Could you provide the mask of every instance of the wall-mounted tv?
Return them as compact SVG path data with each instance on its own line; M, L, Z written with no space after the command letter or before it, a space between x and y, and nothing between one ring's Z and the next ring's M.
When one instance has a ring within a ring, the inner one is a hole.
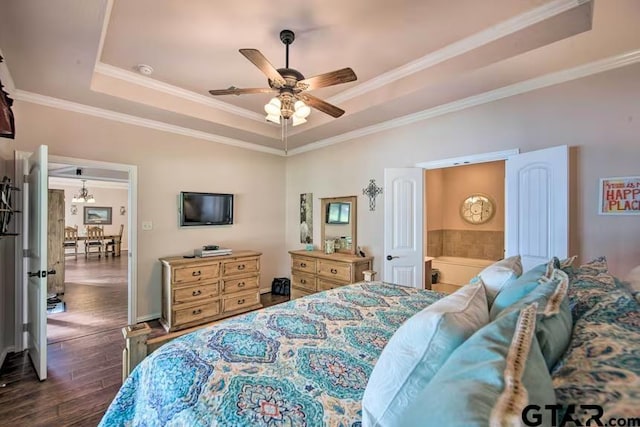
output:
M180 217L180 226L228 225L233 223L233 210L234 198L233 194L210 193L188 192L181 192L179 197Z
M350 216L350 208L351 204L344 202L333 202L327 204L326 221L327 224L349 224Z

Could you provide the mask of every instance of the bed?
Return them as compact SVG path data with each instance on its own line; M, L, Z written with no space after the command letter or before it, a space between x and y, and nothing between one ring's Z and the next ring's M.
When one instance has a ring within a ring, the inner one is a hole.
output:
M101 426L135 425L326 426L360 427L362 416L361 400L370 374L383 348L396 329L408 318L444 296L435 292L397 286L380 282L356 284L316 294L236 317L180 337L154 351L132 371L104 416ZM625 417L636 414L640 403L640 318L637 302L628 290L605 271L592 266L584 269L568 269L571 280L570 301L573 315L574 329L569 348L552 372L558 403L562 405L586 403L603 405L606 415Z

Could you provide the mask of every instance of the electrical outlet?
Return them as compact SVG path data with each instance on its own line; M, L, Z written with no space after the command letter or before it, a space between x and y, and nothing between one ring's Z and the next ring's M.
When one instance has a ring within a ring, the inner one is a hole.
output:
M142 230L147 231L152 230L153 226L151 221L143 221L142 224Z

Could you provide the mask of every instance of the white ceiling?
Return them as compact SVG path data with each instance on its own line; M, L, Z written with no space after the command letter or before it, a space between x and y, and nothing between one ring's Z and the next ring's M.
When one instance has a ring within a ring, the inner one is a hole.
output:
M308 77L348 66L359 76L356 82L312 91L315 95L346 110L346 114L337 120L315 110L305 125L290 129L288 146L300 150L327 142L343 140L377 126L434 114L471 101L507 88L534 87L531 82L562 82L562 70L570 70L571 78L579 77L582 67L597 73L599 60L624 57L640 60L640 1L532 0L406 0L300 1L287 0L227 2L204 0L0 0L0 47L16 87L15 98L34 101L64 104L61 100L97 108L186 129L213 140L267 150L283 149L280 128L264 121L263 107L270 94L212 97L207 90L230 87L267 87L267 81L258 69L237 52L241 48L257 48L278 68L284 66L284 46L277 35L284 27L295 31L296 39L290 48L290 65ZM136 64L150 64L156 72L148 78L135 72ZM619 66L625 61L608 61Z

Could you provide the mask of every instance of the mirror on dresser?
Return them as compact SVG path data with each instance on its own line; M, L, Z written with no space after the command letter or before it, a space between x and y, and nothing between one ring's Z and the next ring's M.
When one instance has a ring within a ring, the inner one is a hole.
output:
M355 254L357 247L356 231L357 229L357 196L347 196L343 197L321 198L321 245L322 249L325 253L332 252L330 247L333 241L334 252L342 253Z

